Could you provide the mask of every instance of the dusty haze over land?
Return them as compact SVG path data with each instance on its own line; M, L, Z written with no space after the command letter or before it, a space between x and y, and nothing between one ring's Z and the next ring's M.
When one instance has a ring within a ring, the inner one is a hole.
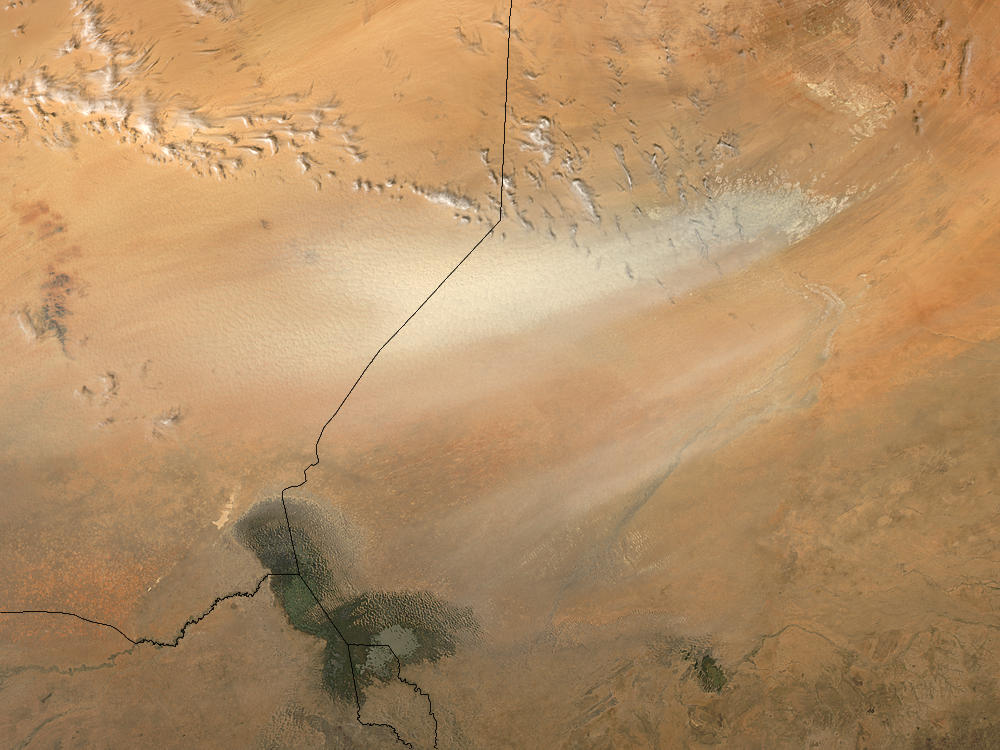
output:
M20 748L347 748L1000 748L1000 521L998 460L1000 333L1000 8L977 0L871 0L704 2L430 2L426 0L0 0L0 405L0 539L4 570L0 614L0 746ZM489 235L377 358L318 442L316 436L377 350L484 235Z

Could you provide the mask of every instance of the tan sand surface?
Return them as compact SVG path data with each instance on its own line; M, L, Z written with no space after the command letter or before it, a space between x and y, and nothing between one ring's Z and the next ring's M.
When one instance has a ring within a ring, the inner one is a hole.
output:
M177 648L158 647L66 615L0 615L0 747L183 747L698 748L1000 748L997 456L1000 346L1000 65L996 62L1000 9L970 0L530 3L513 3L508 66L508 5L495 2L224 0L2 0L0 62L0 428L0 610L68 611ZM354 639L349 669L311 599L272 577L266 554L287 555L279 496L313 460L317 434L376 351L502 215L500 224L376 360L324 434L307 485L287 492L290 530L321 603ZM391 647L413 687L392 678ZM347 675L362 681L358 708Z

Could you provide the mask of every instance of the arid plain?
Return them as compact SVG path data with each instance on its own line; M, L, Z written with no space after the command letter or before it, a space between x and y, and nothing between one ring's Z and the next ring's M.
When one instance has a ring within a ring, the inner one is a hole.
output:
M18 748L393 748L1000 748L1000 473L997 458L1000 418L1000 6L972 0L573 2L198 0L6 0L0 19L0 471L0 611L67 611L173 647L154 645L65 614L0 614L0 746ZM349 639L391 646L411 687L395 678L380 647L357 647L350 665L300 584L262 576L300 562L305 580ZM376 351L501 216L501 223L376 359L317 445L320 430ZM279 498L319 451L320 463L285 498L297 555L291 563Z

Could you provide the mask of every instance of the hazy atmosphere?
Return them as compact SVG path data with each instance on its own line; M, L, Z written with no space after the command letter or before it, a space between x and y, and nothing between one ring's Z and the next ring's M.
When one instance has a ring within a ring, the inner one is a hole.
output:
M0 393L0 747L21 748L789 748L1000 749L1000 432L1000 5L974 0L513 1L335 0L3 0L0 31Z

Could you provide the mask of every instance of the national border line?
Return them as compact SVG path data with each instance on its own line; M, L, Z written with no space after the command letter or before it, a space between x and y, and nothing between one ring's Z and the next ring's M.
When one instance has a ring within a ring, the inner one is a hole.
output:
M0 611L0 615L29 614L43 614L68 616L84 622L113 630L135 646L147 644L162 648L176 648L185 636L188 628L201 622L221 603L230 599L239 598L253 598L261 589L265 581L272 577L297 576L297 573L267 573L260 578L254 588L249 591L238 591L215 598L210 606L200 614L187 620L172 640L162 641L147 637L133 638L113 624L85 617L75 612L52 610L22 610Z
M506 140L509 104L510 51L513 0L508 5L504 97L504 110L501 151L501 165L497 181L499 213L498 219L445 276L392 334L378 348L320 430L314 445L314 460L303 469L303 478L301 482L282 488L280 498L286 524L286 528L296 568L295 572L269 573L262 576L252 590L232 592L215 598L209 607L198 615L187 620L172 640L162 641L147 637L133 638L113 624L86 617L71 611L33 609L13 610L0 610L0 615L50 615L71 617L89 624L113 630L135 646L147 644L160 648L177 648L189 628L201 622L223 602L234 598L253 598L259 593L265 581L273 577L297 577L305 586L344 645L351 674L358 723L366 727L381 727L389 729L398 742L409 748L413 748L413 744L402 737L393 724L365 721L361 715L361 692L358 685L351 648L388 648L396 664L396 679L427 700L429 716L433 719L434 733L433 747L438 749L439 727L430 694L422 690L417 684L402 677L402 662L390 645L382 643L353 643L348 640L303 575L294 539L285 496L285 492L304 486L308 481L308 470L320 464L319 445L326 430L338 415L365 375L385 349L498 227L504 218L503 208Z

